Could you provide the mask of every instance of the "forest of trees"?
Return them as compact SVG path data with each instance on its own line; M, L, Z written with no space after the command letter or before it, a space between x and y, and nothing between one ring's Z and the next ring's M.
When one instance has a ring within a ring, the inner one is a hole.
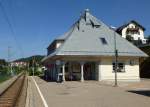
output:
M148 57L141 63L140 67L141 77L146 78L150 78L150 50L150 46L147 46L139 48L146 53L148 55L149 55L149 57Z
M147 41L149 45L150 43L150 34L147 39L149 39Z
M41 61L44 57L44 55L33 55L35 56L31 56L26 58L21 58L14 61L15 62L21 62L19 61L25 62L32 63L32 61L34 61L39 64L41 64Z
M44 57L43 55L35 55L30 57L25 58L21 58L13 61L14 62L25 62L30 66L22 67L18 67L14 66L12 70L13 70L13 72L17 74L22 70L29 70L29 68L31 73L34 66L35 75L37 70L37 68L42 66L41 61ZM0 74L9 74L10 72L10 64L9 66L10 62L9 64L6 60L3 59L0 59Z

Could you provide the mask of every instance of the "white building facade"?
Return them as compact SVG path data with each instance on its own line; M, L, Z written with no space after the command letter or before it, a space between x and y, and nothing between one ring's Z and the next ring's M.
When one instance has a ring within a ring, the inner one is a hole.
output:
M116 29L118 30L116 30L123 38L127 38L129 36L133 39L131 40L139 41L137 40L141 40L142 44L146 44L147 39L145 39L144 34L145 28L139 24L135 21L131 20L133 21L131 21L128 23Z

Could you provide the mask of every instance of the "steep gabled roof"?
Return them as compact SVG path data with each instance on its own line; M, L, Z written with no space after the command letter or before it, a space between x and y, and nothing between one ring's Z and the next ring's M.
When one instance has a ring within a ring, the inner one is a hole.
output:
M69 31L62 35L56 38L55 40L66 40L74 28L74 24L70 29Z
M144 57L148 56L146 54L123 38L117 33L101 21L96 18L89 13L89 10L86 10L81 16L79 20L76 22L65 36L65 40L64 44L48 57L51 57L57 55L79 55L98 56L114 56L114 34L116 37L116 43L119 55L120 56L133 56ZM101 39L102 37L105 41L106 43L105 45Z
M76 24L73 24L69 31L62 35L56 38L55 40L66 40L67 38L68 36L69 38L70 33L75 29L73 28L78 27L79 30L79 25L81 18L84 18L85 19L87 24L92 24L94 26L98 26L96 27L100 26L100 24L97 19L93 16L91 14L90 18L91 17L90 19L86 17L90 17L86 14L82 14L82 15L78 21L76 22L74 23ZM87 12L89 12L89 9L84 10ZM90 15L90 14L89 13L89 15Z

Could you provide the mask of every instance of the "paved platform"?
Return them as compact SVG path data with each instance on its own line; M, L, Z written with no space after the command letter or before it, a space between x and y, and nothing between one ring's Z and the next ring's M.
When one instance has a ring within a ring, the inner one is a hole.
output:
M150 79L142 79L139 81L129 81L131 82L123 81L118 81L118 85L119 87L127 89L127 90L132 89L144 89L142 90L147 89L149 89L150 91ZM100 84L103 85L113 86L114 84L114 82L112 81L101 81Z
M138 94L133 92L128 92L128 88L120 87L113 87L108 85L104 85L99 82L94 81L81 83L82 82L67 82L62 84L62 83L51 82L47 82L38 77L35 77L35 79L46 101L49 107L149 107L150 103L150 97L145 95ZM38 100L40 100L38 95L31 97L31 101L33 97L34 98ZM31 93L35 93L34 90L37 90L33 88L32 90L31 88ZM41 107L43 106L38 105L35 107ZM34 86L33 82L31 82L32 86ZM131 89L130 87L129 90Z
M32 77L28 76L28 85L27 92L26 105L25 107L44 107L43 103L37 89L33 80Z

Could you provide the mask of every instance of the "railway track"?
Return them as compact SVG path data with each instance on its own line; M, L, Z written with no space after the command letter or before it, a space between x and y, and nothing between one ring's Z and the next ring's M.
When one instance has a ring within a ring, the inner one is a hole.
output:
M0 107L16 107L17 101L21 93L22 88L24 84L25 76L24 72L23 74L19 75L17 79L0 95Z

